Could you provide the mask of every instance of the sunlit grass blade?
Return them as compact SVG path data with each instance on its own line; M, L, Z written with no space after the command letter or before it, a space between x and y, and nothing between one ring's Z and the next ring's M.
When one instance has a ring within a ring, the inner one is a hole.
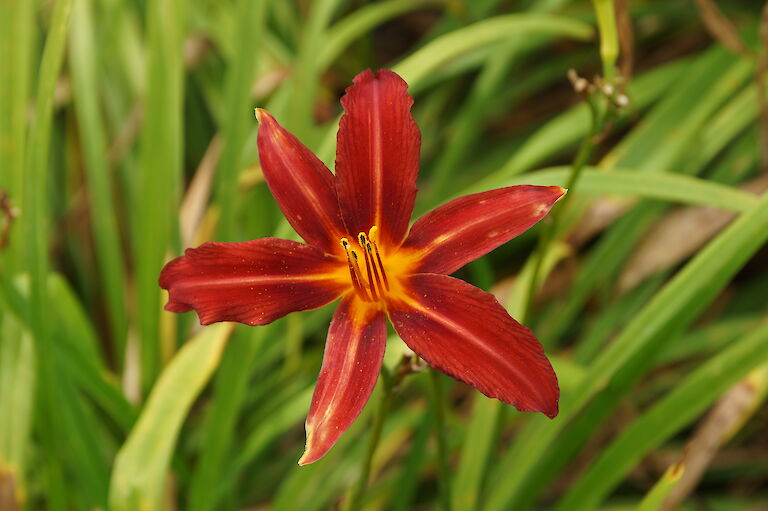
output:
M251 90L256 68L256 60L254 56L258 52L265 24L266 1L241 0L237 5L236 18L237 27L236 40L238 50L229 66L226 87L226 116L222 127L223 145L222 154L216 177L217 183L216 201L220 208L219 232L221 241L237 241L236 214L238 203L237 186L242 162L243 148L254 118L251 106Z
M109 497L110 509L115 511L140 509L149 511L162 509L160 502L170 460L182 424L192 404L208 381L214 370L218 367L221 355L233 328L233 324L221 324L208 327L186 344L176 355L163 372L147 401L135 426L117 456L111 480Z
M319 86L318 74L321 70L317 65L317 50L321 48L333 16L343 3L339 0L317 0L309 5L307 16L298 34L299 38L297 42L298 50L295 60L294 73L289 82L285 85L289 100L285 108L285 118L280 123L310 147L314 146L316 130L312 117L313 105Z
M23 199L23 178L26 152L27 134L27 110L30 93L30 76L33 66L32 53L34 30L34 20L35 4L31 2L0 1L0 52L4 57L4 65L0 67L0 142L0 166L3 170L0 174L0 187L17 207L21 206ZM17 228L10 232L7 250L0 252L0 264L4 264L1 270L9 273L20 269L22 265L21 230Z
M600 48L599 52L602 61L603 77L609 84L615 80L617 72L616 64L619 54L619 41L616 22L616 15L614 7L614 2L611 0L591 0L595 11L600 37Z
M213 399L202 428L205 440L200 456L200 461L193 474L191 492L190 511L215 509L215 502L220 486L226 485L220 476L224 471L225 464L233 449L232 438L238 416L245 402L248 383L253 370L254 363L274 327L263 327L254 333L243 330L236 331L223 356L222 362L213 384Z
M581 175L578 186L578 193L590 197L600 197L611 196L660 200L695 205L703 205L742 213L750 210L756 203L758 199L754 194L714 182L686 175L661 173L650 174L631 169L617 169L605 171L595 167L586 167ZM519 184L554 185L564 185L568 179L570 167L555 167L521 175L498 184L500 186L507 186ZM480 186L469 191L480 191Z
M183 79L182 44L184 24L184 0L153 0L147 3L148 49L146 94L140 144L141 150L139 169L131 212L134 219L132 227L132 240L135 263L135 282L139 336L140 369L142 388L146 393L160 370L159 323L161 293L157 284L157 279L176 227L176 212L180 194L183 128L182 113Z
M103 282L111 325L112 338L115 342L115 353L118 367L122 366L127 326L124 277L125 269L112 193L113 187L106 151L105 129L99 109L99 89L96 50L93 22L93 2L89 0L74 0L69 60L74 89L74 99L85 159L85 167L91 204L90 219L98 255L99 273Z
M6 494L0 501L13 503L12 507L21 508L24 497L27 493L26 471L29 458L29 446L35 391L35 383L36 375L34 345L29 333L11 314L5 314L0 317L0 416L5 418L0 424L0 486Z
M54 94L64 55L72 0L62 0L54 5L53 11L40 65L34 115L27 150L23 185L24 191L23 201L24 213L21 218L25 243L24 257L30 278L29 313L31 317L43 319L48 311L47 278L50 264L48 252L49 234L48 201L49 166ZM33 323L32 329L38 361L39 391L37 405L36 423L44 448L52 453L56 452L58 440L53 418L61 402L56 397L57 386L55 369L50 356L51 328L47 321L40 320ZM65 509L67 496L64 485L63 460L54 455L45 457L45 472L47 487L47 504L53 511Z

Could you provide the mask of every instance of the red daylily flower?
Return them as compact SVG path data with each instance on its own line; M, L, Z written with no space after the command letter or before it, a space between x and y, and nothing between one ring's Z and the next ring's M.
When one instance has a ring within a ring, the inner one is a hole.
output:
M306 244L271 237L238 243L206 243L165 265L159 283L171 294L166 309L173 312L196 311L203 325L226 320L262 326L291 312L317 308L342 298L330 324L322 366L306 423L306 449L299 463L310 464L324 455L360 414L377 381L385 350L387 317L405 343L431 366L523 411L539 411L552 418L558 414L559 390L555 373L532 332L514 320L492 295L448 275L525 231L545 216L566 190L556 186L514 186L461 197L435 209L409 226L415 198L421 136L409 110L413 102L402 79L390 70L360 72L341 101L345 111L340 123L335 175L308 149L268 113L259 109L258 151L265 179L280 208Z

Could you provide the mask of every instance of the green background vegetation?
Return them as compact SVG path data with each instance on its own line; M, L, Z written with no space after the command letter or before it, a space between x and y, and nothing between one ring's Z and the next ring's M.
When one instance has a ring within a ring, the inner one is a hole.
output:
M763 75L768 65L768 19L758 1L713 2L680 0L590 1L331 0L0 0L0 509L148 510L327 509L342 504L359 477L379 393L328 455L308 468L296 466L304 441L303 427L332 308L287 317L267 327L216 325L199 330L194 314L166 314L157 278L164 261L205 240L233 241L293 234L272 200L258 168L253 106L265 107L332 167L340 94L361 69L391 67L409 81L423 140L418 214L460 194L513 184L567 184L577 152L588 160L555 226L545 223L459 272L461 277L489 291L538 334L557 370L562 388L561 413L555 420L519 412L441 375L442 397L431 394L427 371L408 376L396 390L371 467L366 510L446 509L520 510L665 509L678 502L690 510L755 510L768 508L768 414L764 406L768 376L768 251L768 116ZM616 94L626 94L630 105L617 111L599 89L589 101L611 117L594 128L589 106L565 77L572 68L590 81L600 73ZM444 410L448 478L441 477L434 418ZM388 345L387 367L398 365L404 346L394 337ZM547 228L549 244L536 243Z

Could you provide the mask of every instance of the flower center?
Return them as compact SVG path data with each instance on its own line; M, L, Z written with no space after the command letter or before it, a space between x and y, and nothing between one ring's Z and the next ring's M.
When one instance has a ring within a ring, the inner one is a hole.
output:
M346 253L351 281L356 292L365 302L381 302L390 290L390 285L377 244L377 237L378 227L373 225L367 234L360 232L357 239L361 255L354 249L347 238L341 238L341 243Z

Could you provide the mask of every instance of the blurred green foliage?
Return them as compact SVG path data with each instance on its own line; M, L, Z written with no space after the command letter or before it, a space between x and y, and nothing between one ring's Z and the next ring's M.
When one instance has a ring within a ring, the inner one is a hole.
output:
M496 0L0 0L0 509L326 510L343 503L359 476L377 396L327 457L306 468L295 465L303 446L303 422L320 362L331 308L286 318L266 327L213 325L200 331L194 316L167 314L157 277L164 262L202 241L294 236L271 198L258 168L253 107L265 107L332 167L341 95L353 76L365 68L392 67L409 82L423 136L419 213L457 195L512 184L566 184L578 146L592 130L590 107L565 78L570 68L597 86L596 96L629 99L588 143L594 148L535 277L536 229L462 270L460 276L494 292L514 316L532 310L525 321L543 341L561 380L561 414L554 420L521 413L445 377L450 494L440 497L435 415L427 374L411 375L397 388L373 462L364 509L401 510L438 508L504 510L670 509L673 501L692 511L768 508L768 414L763 406L768 378L768 180L768 116L764 75L768 64L768 19L758 2L579 0L508 1ZM385 364L397 365L404 345L392 338ZM535 303L526 304L526 287L538 281Z

